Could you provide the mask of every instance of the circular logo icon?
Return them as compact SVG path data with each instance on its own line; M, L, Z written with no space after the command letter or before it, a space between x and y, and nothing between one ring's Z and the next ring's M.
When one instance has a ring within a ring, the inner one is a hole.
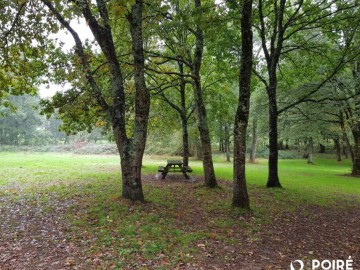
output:
M304 265L303 261L299 260L294 260L296 261L291 262L290 267L291 270L302 270L304 269Z

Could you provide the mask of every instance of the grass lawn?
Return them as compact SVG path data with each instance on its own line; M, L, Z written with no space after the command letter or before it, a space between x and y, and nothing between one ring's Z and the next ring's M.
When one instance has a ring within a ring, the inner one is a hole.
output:
M349 177L351 164L348 160L340 162L327 158L315 158L315 165L308 165L305 160L280 160L280 182L285 189L266 189L267 161L261 160L256 164L247 164L247 175L252 211L250 216L230 207L231 195L232 164L224 162L221 156L215 157L215 171L221 187L211 190L202 185L202 164L198 161L190 161L197 182L192 183L184 182L180 176L169 175L168 180L154 181L158 166L165 165L167 157L145 157L143 171L143 181L146 204L129 202L120 197L119 157L107 156L37 153L0 153L0 219L4 220L0 230L0 269L13 269L17 268L36 269L51 265L52 269L288 269L290 262L297 259L309 260L313 258L336 259L346 259L351 255L355 262L360 257L359 250L360 178ZM331 231L332 237L326 237Z

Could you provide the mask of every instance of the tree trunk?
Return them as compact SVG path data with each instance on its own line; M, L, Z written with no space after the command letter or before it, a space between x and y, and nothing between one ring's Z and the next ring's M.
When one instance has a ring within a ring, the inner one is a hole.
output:
M250 204L247 189L245 169L246 163L246 135L250 104L251 83L252 61L252 24L251 20L252 8L252 0L244 0L243 3L241 13L241 31L242 39L241 62L239 78L239 97L237 110L235 118L234 131L234 160L233 164L234 170L234 189L233 193L232 206L246 209L250 209Z
M209 128L208 127L206 111L202 98L202 92L200 82L199 80L195 80L194 85L194 93L195 97L196 109L197 123L200 135L201 145L203 158L203 162L204 176L205 185L209 187L214 187L218 185L216 179L213 165L211 144Z
M256 155L257 137L257 119L255 118L253 119L252 136L252 143L250 156L249 161L251 163L256 163Z
M225 142L225 146L226 158L227 162L230 162L230 140L229 127L227 123L226 123L224 128Z
M351 146L349 138L346 130L344 116L342 111L340 111L339 116L339 121L342 132L344 142L345 142L347 150L350 152L350 155L353 163L354 161L354 155L352 146Z
M307 159L307 163L309 164L313 164L313 139L310 137L308 141L307 150L308 155Z
M195 144L196 158L198 160L203 160L203 154L201 142L197 139L196 140Z
M284 145L283 140L280 140L278 143L278 150L284 150Z
M219 152L224 152L224 145L222 136L219 140Z
M223 133L223 126L220 122L219 129L219 151L220 153L224 152L224 140L223 136L224 138Z
M193 64L191 68L192 70L194 96L196 109L197 123L200 135L203 157L203 161L204 177L205 185L209 187L216 187L217 183L213 164L210 134L208 126L206 109L203 100L203 94L201 86L201 78L200 73L202 61L204 42L203 32L199 22L197 22L196 25L195 35L196 41ZM195 8L201 11L201 0L195 0Z
M295 148L299 153L300 151L300 142L299 141L301 140L297 139L296 139L294 144Z
M321 144L319 145L320 147L319 153L326 153L326 150L325 145Z
M341 144L342 150L343 156L344 154L345 159L348 159L349 157L348 149L346 143L344 139L343 140Z
M131 143L130 142L122 147L120 146L121 167L122 183L122 197L135 201L144 201L144 197L143 193L141 180L141 176L142 156L141 149L136 150L132 149ZM115 140L117 141L120 139L118 138Z
M342 159L341 158L341 148L339 136L338 138L337 136L333 138L334 144L336 150L336 154L337 160L339 163Z
M141 181L141 173L142 161L146 143L148 119L150 108L150 95L145 82L145 64L143 48L142 23L142 14L143 0L136 0L131 13L128 17L132 41L132 50L134 65L134 78L136 99L135 102L135 115L134 132L132 137L130 140L126 140L124 151L122 154L122 169L126 169L123 173L123 190L122 194L124 198L135 200L144 201L144 198ZM132 178L129 178L124 174L129 172ZM128 147L129 142L131 145Z
M276 83L274 78L274 81L271 86L267 87L267 91L269 99L269 167L268 176L267 187L281 187L278 175L278 133L277 129L278 121L277 107L276 94Z
M96 100L99 106L108 113L121 160L122 178L123 187L122 194L124 198L135 200L144 201L144 197L141 182L141 168L147 133L147 127L150 104L150 96L145 81L142 27L142 16L143 0L136 0L132 6L127 17L130 27L132 49L135 90L135 118L132 138L128 138L126 130L126 98L122 73L112 34L106 3L102 0L97 0L98 15L94 16L93 11L87 1L75 1L75 3L83 15L89 26L91 31L105 58L109 72L106 77L111 83L111 104L107 103L108 96L105 98L94 76L93 71L81 40L76 32L64 18L50 0L41 0L50 9L62 26L70 32L74 39L76 48L74 52L78 55L86 79L91 89L91 94Z
M183 117L182 118L182 132L183 150L183 164L184 166L188 166L189 164L189 144L187 122L187 117L185 116Z
M189 163L189 148L188 127L188 119L186 109L186 82L183 76L182 75L180 78L180 87L181 103L180 114L182 122L182 130L183 150L183 165L188 167ZM185 74L184 73L183 63L182 62L178 62L179 70L181 75Z
M360 125L358 122L354 129L352 129L352 133L354 138L354 145L353 149L354 159L352 169L352 175L355 176L360 176Z

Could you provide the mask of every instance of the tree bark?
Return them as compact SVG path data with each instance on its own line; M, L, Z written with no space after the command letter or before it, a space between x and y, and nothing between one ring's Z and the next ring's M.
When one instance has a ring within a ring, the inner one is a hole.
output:
M198 140L200 139L196 139L195 145L196 159L199 160L203 160L203 153L202 148L201 141Z
M208 126L206 109L203 100L203 94L201 84L201 78L200 73L202 61L204 42L203 32L199 22L197 22L196 25L195 35L196 41L193 64L191 68L193 80L192 79L194 94L198 129L200 134L200 138L202 147L203 161L204 177L205 185L209 187L216 187L217 183L213 164L210 134ZM195 0L195 7L200 10L201 7L201 0Z
M308 155L307 159L307 163L309 164L313 164L313 139L310 137L308 141L307 150Z
M226 159L228 163L229 162L231 161L230 158L230 136L229 125L226 123L224 127L225 144Z
M252 143L250 156L249 161L251 163L256 163L256 155L257 137L257 119L255 118L253 119L252 136Z
M182 132L183 150L183 164L184 166L188 166L189 164L189 147L188 130L187 125L188 125L186 117L182 117Z
M360 116L359 112L360 104L360 97L358 96L354 98L354 111L350 117L350 126L354 140L353 154L353 158L352 175L355 176L360 176L360 124L359 120ZM352 70L354 82L355 82L354 91L356 94L360 94L360 64L357 60L354 64L353 70Z
M219 125L219 151L220 153L224 152L224 141L223 130L223 126L221 122Z
M141 176L142 156L141 149L133 149L132 143L130 141L126 144L122 143L121 147L118 143L119 139L119 134L115 136L117 144L119 150L120 148L121 164L122 186L122 197L135 201L145 201L144 196L142 188Z
M321 144L319 145L320 147L319 153L326 153L326 149L325 145Z
M343 139L341 144L342 148L342 152L344 156L345 159L348 159L349 157L349 152L345 141L343 137Z
M350 154L352 162L354 162L354 154L353 149L350 142L346 129L345 124L344 114L343 111L340 111L339 116L339 121L342 132L344 143L345 141L346 147L347 149Z
M125 146L121 154L122 160L121 160L123 183L122 197L134 200L144 201L144 198L141 181L141 173L142 161L146 143L148 119L150 108L150 95L145 82L145 64L143 46L142 23L142 16L143 0L136 0L131 12L127 17L129 22L132 41L132 50L134 65L135 98L135 115L134 132L132 138L126 140Z
M341 158L341 149L340 140L338 136L337 136L333 138L334 144L336 150L336 154L337 160L339 163L342 159Z
M354 157L352 169L352 175L355 176L360 176L360 124L357 124L356 126L352 128L352 132L354 140L354 144L353 151Z
M189 145L188 124L188 118L186 110L186 91L185 93L186 87L186 82L183 76L181 76L180 81L180 89L181 103L180 114L182 126L182 131L183 151L183 165L188 167L189 163ZM183 63L179 62L178 63L180 74L184 74L184 72Z
M267 87L267 91L269 100L269 158L268 176L267 187L282 187L279 180L278 173L278 126L277 128L278 122L277 106L276 95L276 73L273 76L273 82Z
M245 170L246 162L246 133L247 129L250 105L251 81L252 64L253 58L252 53L252 21L251 17L252 11L252 0L244 0L242 4L241 17L241 26L242 44L239 80L239 97L237 110L235 118L234 129L234 159L233 163L234 173L234 184L232 204L233 207L239 207L245 209L250 209L250 204L248 195Z
M260 22L260 34L262 46L266 61L267 67L268 78L267 82L264 78L260 78L265 84L269 102L269 167L267 187L281 187L278 175L278 119L277 96L277 67L279 62L284 40L285 27L283 23L284 17L286 0L282 0L274 2L274 12L275 22L270 25L274 28L266 29L266 19L263 11L264 5L263 0L259 0L258 11ZM268 35L267 31L270 31L270 41L267 39Z

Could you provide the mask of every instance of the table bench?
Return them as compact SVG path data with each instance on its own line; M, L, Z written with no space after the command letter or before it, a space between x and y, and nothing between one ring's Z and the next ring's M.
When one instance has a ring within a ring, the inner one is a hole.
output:
M169 160L168 159L167 164L165 167L161 166L158 167L158 172L161 172L162 174L162 179L165 179L166 175L170 172L182 172L186 179L189 179L189 176L186 174L193 171L191 167L189 166L183 166L183 162L180 160Z

